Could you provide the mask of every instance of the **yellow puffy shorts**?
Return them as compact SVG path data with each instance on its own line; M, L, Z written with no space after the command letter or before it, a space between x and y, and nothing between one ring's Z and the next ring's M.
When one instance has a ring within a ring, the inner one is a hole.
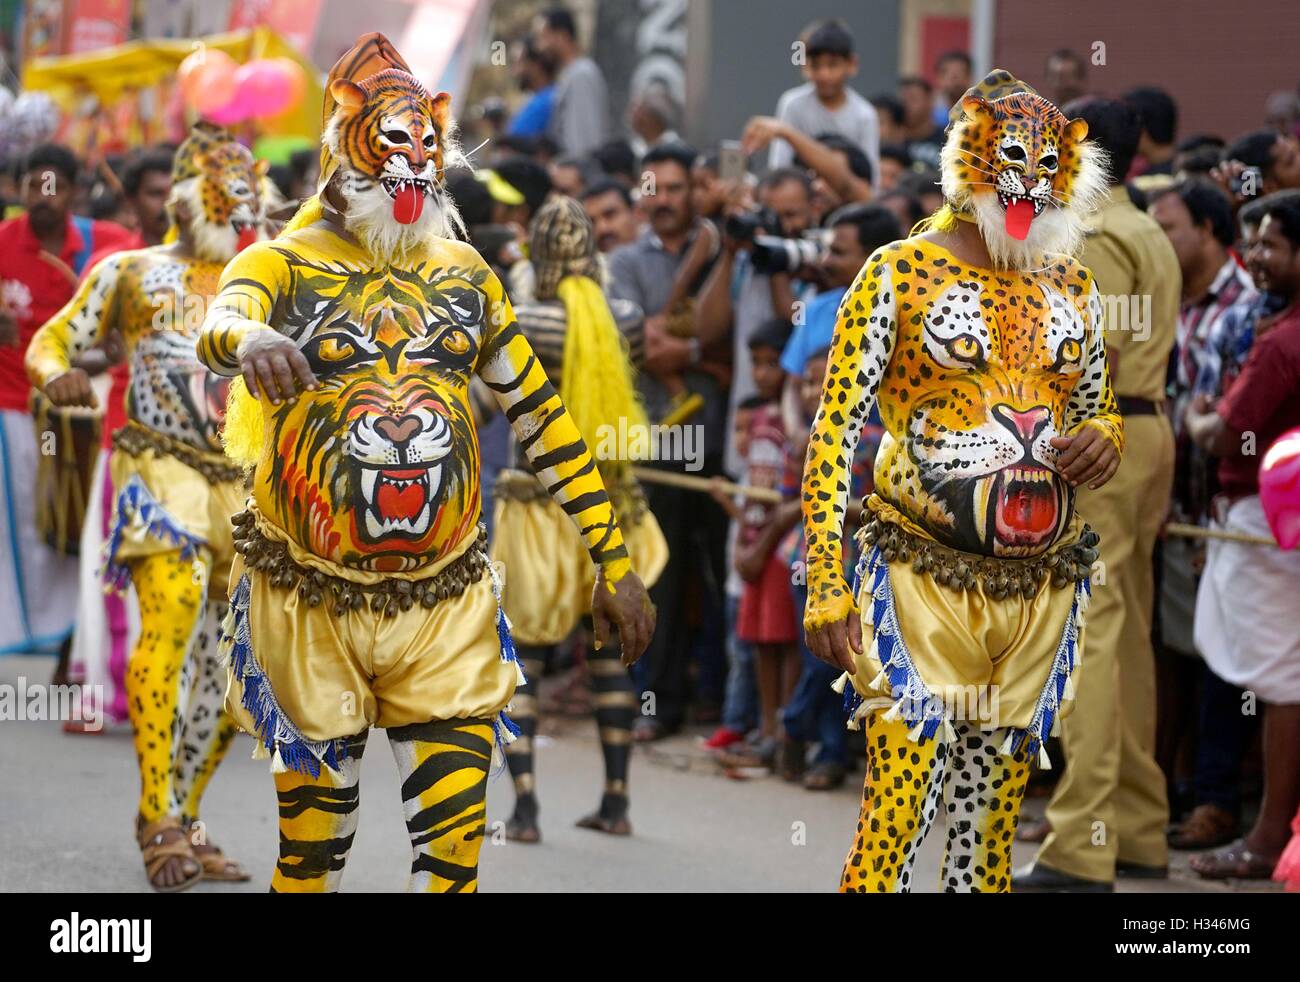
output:
M504 660L496 622L498 608L488 571L457 596L441 600L432 608L417 606L389 617L364 605L336 616L327 603L312 607L295 590L273 585L266 573L246 569L238 556L232 572L232 608L226 631L235 644L225 706L242 729L266 738L253 704L285 730L290 741L300 735L314 744L350 736L373 726L385 728L445 719L496 717L509 703L519 677L516 663ZM256 689L246 701L245 686Z
M516 642L535 646L555 644L569 636L583 616L590 614L595 572L588 552L571 518L552 500L520 500L496 496L491 557L504 574L504 604ZM620 526L633 569L648 587L655 583L666 565L668 554L667 543L653 514L645 509L637 519Z
M170 455L150 453L131 454L119 449L110 456L110 470L117 498L110 542L110 564L124 568L132 559L173 551L191 542L201 542L212 555L209 595L216 598L226 594L233 555L231 516L242 509L246 491L238 480L210 483L199 471Z
M857 599L862 626L863 652L855 656L855 672L836 685L850 681L860 699L851 727L872 709L895 707L895 712L915 725L914 737L934 736L943 717L978 724L982 730L1007 729L1013 731L1017 750L1027 737L1030 752L1039 751L1057 722L1071 712L1084 640L1084 613L1090 596L1084 583L1055 588L1048 578L1030 598L1017 593L998 599L987 595L982 581L960 592L938 584L930 574L914 572L911 561L888 561L873 549L863 559Z

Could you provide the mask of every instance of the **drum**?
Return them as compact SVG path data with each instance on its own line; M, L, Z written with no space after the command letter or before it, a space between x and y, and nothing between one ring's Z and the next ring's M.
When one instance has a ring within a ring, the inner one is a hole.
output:
M93 410L81 407L54 407L40 391L32 390L29 404L35 424L38 458L35 497L37 526L46 543L58 552L69 555L78 555L81 531L92 489L93 475L100 444L102 409ZM101 408L106 393L99 393L96 385Z

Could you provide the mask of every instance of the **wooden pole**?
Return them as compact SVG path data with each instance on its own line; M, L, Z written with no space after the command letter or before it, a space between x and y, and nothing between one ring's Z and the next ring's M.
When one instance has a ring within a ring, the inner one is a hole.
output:
M1175 536L1191 538L1211 539L1277 547L1277 543L1272 538L1225 530L1214 529L1180 523L1166 523L1164 530L1166 534Z
M633 467L633 474L641 482L671 486L706 493L717 487L726 493L768 503L779 503L784 500L780 492L773 489L761 488L738 484L724 479L699 477L677 472L645 467ZM1213 529L1187 524L1169 522L1164 527L1165 533L1170 536L1240 542L1246 544L1276 547L1276 542L1271 538L1224 530Z

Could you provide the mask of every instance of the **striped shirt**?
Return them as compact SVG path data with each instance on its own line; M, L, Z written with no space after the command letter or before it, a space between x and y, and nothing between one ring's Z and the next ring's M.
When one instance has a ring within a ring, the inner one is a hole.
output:
M1175 471L1172 491L1173 511L1178 520L1204 524L1208 518L1210 503L1218 490L1216 463L1185 434L1184 412L1196 393L1203 392L1218 396L1223 390L1223 353L1231 346L1224 336L1228 333L1240 334L1232 326L1247 321L1260 296L1249 276L1230 256L1222 266L1204 295L1180 305L1175 346L1170 361L1170 391L1173 409L1171 421L1175 435Z
M1185 409L1198 387L1218 389L1218 380L1201 374L1209 363L1211 338L1219 333L1224 317L1241 318L1255 302L1258 292L1246 271L1230 256L1219 270L1205 295L1180 305L1172 368L1173 425L1176 433L1181 434Z

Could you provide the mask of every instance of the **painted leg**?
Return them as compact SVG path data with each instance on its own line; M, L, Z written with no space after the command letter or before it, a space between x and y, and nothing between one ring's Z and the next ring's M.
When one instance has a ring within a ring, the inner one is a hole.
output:
M145 825L175 811L172 781L175 761L174 747L178 744L184 718L179 708L186 705L187 659L202 626L207 586L207 571L200 559L185 559L178 550L133 560L130 567L141 614L141 633L127 670L126 689L142 783L139 814Z
M173 770L173 792L176 812L186 824L198 821L201 798L212 775L227 751L236 731L235 723L224 710L227 673L219 647L221 624L228 605L223 601L209 601L206 605L204 620L195 642L190 660L193 673Z
M513 781L516 798L514 813L506 826L506 838L522 842L536 842L540 840L540 830L538 826L539 805L536 797L534 763L534 744L538 723L538 688L551 648L519 645L517 650L527 682L516 688L511 704L510 717L520 729L520 735L506 747L506 759Z
M274 893L337 892L358 822L360 767L368 730L348 739L346 758L337 774L323 767L318 779L292 770L274 775L279 809L279 858L270 889Z
M940 883L945 892L1009 892L1011 888L1011 850L1031 765L1027 754L1003 755L998 751L1006 731L983 732L975 724L957 723L957 741L951 746L943 792L947 825L947 842Z
M228 605L225 601L208 600L205 616L189 659L191 678L180 737L174 754L173 785L174 810L189 832L194 852L204 867L206 879L239 882L252 878L238 863L227 858L219 847L209 839L208 830L200 818L200 802L211 778L230 746L237 728L223 707L228 674L219 647L221 627Z
M627 817L628 805L628 772L632 739L631 729L638 705L636 693L627 668L620 662L620 646L614 638L605 647L599 650L589 648L588 663L592 685L596 719L604 759L605 781L601 802L598 811L578 821L578 826L618 835L628 835L632 831Z
M867 772L857 833L844 868L840 886L840 892L909 892L916 853L935 817L942 792L947 747L936 737L919 744L908 739L908 726L903 720L887 721L882 710L870 714L866 726Z
M408 885L408 892L477 892L478 859L486 824L486 790L494 737L490 720L442 720L387 730L402 782L403 805L413 850L412 872Z

